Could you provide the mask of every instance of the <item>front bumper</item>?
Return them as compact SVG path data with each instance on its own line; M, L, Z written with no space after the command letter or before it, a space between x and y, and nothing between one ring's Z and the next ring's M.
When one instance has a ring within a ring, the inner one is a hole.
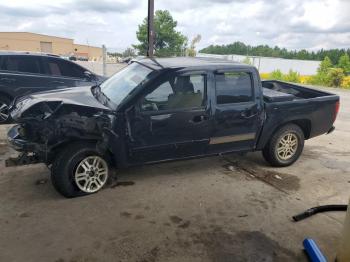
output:
M21 127L20 125L14 125L8 132L8 141L11 147L16 150L20 152L17 157L11 157L5 160L5 165L8 167L15 166L19 166L44 162L43 159L43 146L37 143L34 143L22 138L19 131Z
M8 141L12 148L16 150L16 151L25 152L33 152L40 151L41 147L39 144L31 142L21 137L19 130L22 127L19 125L14 125L8 132L7 137Z

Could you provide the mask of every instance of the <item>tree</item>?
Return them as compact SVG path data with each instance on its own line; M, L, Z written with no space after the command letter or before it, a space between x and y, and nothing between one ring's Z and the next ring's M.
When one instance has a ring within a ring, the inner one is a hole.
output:
M117 52L107 52L107 55L111 57L120 57L123 55L121 53Z
M195 57L196 55L196 51L195 47L196 49L195 45L200 42L201 38L201 34L200 36L199 34L193 38L191 42L190 47L188 50L188 56Z
M304 49L299 51L295 50L288 50L285 48L281 48L277 46L273 47L270 47L266 45L261 45L255 46L247 45L241 42L235 42L230 44L224 45L211 45L199 51L199 52L203 53L212 54L230 54L245 55L258 56L277 57L289 59L314 60L322 61L327 56L329 57L333 64L337 64L339 59L342 55L347 54L350 56L350 48L346 49L334 49L326 50L322 49L317 51L308 51Z
M155 56L161 57L168 56L181 55L183 52L187 44L187 38L181 33L176 30L177 25L177 21L174 20L169 11L165 10L156 10L154 18L154 25L155 37L154 46ZM143 21L143 23L138 26L138 30L136 33L137 38L140 43L132 46L138 50L139 55L146 55L148 47L148 34L147 29L148 21L146 17Z
M345 55L342 55L339 59L337 66L338 67L342 69L343 69L343 71L347 74L349 74L350 72L350 62L349 55L347 54L343 54Z
M125 57L134 57L136 56L135 51L133 48L129 47L124 51L123 50L122 56Z
M320 64L319 68L317 70L318 74L327 74L329 69L332 68L333 65L332 62L328 56L326 56L322 62Z
M328 75L329 77L328 73L329 71L333 66L332 62L328 56L326 56L322 62L320 64L317 70L317 74L314 76L313 80L313 84L326 85L328 85L329 82Z

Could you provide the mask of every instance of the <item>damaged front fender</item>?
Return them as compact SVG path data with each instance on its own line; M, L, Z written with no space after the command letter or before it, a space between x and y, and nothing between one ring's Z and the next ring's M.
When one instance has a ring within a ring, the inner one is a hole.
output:
M17 99L15 104L11 107L11 117L19 124L11 129L8 134L8 139L13 148L25 154L35 156L35 161L43 162L49 165L56 156L62 146L66 144L81 140L95 141L99 152L116 151L115 147L116 141L119 137L120 131L118 125L122 117L118 118L118 114L95 98L91 87L79 87L79 88L59 90L35 94L28 97ZM12 163L26 163L22 161L16 161Z
M11 128L8 133L8 140L14 149L25 154L32 154L36 157L29 158L34 161L11 161L12 165L16 165L41 162L50 164L55 157L59 147L65 144L79 140L95 141L100 152L105 152L109 150L110 140L114 140L119 137L113 130L116 121L116 117L112 112L78 108L67 105L60 104L54 109L47 105L40 106L40 110L44 109L48 111L36 112L35 117L29 113L27 116L20 119L19 124ZM24 159L24 155L20 155L20 159Z

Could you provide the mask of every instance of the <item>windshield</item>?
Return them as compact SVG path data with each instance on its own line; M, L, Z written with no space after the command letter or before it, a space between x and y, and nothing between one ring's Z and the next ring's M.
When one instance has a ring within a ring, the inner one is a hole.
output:
M114 104L119 105L124 98L125 98L137 87L144 82L148 80L153 70L146 67L135 62L130 65L126 67L101 84L101 90Z

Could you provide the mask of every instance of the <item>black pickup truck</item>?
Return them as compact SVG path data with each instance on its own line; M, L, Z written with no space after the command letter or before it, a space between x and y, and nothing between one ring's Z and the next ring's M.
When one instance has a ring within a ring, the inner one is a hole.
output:
M51 168L53 186L64 196L72 197L96 192L102 188L110 176L111 168L123 168L134 165L236 152L262 151L265 159L273 166L288 166L297 160L302 152L305 140L334 130L333 124L336 118L339 107L339 97L329 93L278 81L260 81L258 71L254 67L221 60L194 58L176 58L150 59L146 58L132 63L99 86L71 88L58 91L49 91L17 99L11 108L11 116L18 124L9 131L8 139L14 148L21 152L18 157L6 160L8 166L43 162Z

